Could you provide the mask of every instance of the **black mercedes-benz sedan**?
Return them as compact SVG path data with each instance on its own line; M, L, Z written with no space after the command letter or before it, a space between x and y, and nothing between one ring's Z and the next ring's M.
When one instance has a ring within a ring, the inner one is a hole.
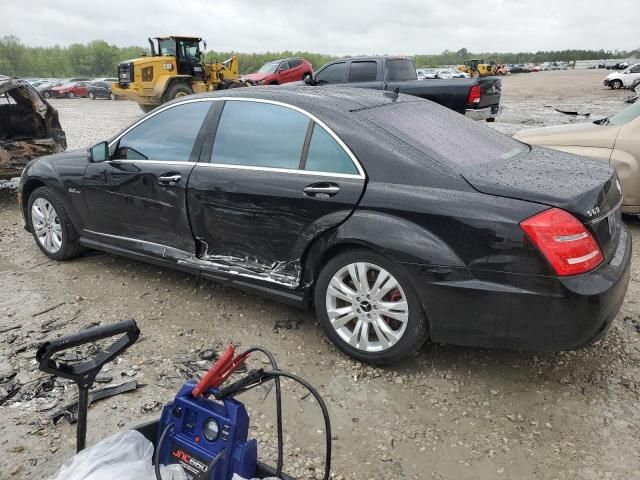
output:
M621 189L613 168L606 164L520 143L429 101L391 92L307 86L248 88L183 98L161 106L110 140L82 150L44 157L30 163L22 176L19 193L25 225L44 254L59 261L79 256L83 248L97 249L190 272L304 307L314 306L321 325L336 346L356 359L376 364L392 363L414 351L430 338L434 342L520 349L574 349L589 345L605 334L625 296L629 277L631 249L630 236L620 217Z

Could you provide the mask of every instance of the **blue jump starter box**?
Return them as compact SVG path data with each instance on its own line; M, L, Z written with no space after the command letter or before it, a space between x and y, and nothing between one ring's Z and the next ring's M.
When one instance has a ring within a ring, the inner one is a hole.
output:
M160 447L160 460L163 465L180 464L189 480L230 480L235 472L243 478L254 478L257 461L257 443L255 439L248 440L249 418L243 403L231 398L219 401L214 398L215 389L209 389L206 396L193 397L192 391L197 382L188 382L182 386L174 401L164 407L161 418L156 449ZM160 446L160 437L168 425L174 425ZM214 458L223 451L225 452L211 469L209 467Z

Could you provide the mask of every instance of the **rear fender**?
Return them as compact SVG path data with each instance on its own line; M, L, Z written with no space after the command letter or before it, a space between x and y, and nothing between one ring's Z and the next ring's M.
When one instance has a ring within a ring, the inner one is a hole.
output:
M614 149L612 153L610 162L616 171L622 187L623 195L623 205L629 205L636 206L640 205L640 190L637 185L637 179L640 178L640 165L638 161L634 156L627 152L619 149Z
M442 266L466 267L464 263L446 244L441 238L424 228L407 220L376 211L357 210L344 223L320 236L308 247L303 257L303 285L308 286L313 284L324 264L331 258L345 249L354 248L367 248L396 262L422 265L426 268Z

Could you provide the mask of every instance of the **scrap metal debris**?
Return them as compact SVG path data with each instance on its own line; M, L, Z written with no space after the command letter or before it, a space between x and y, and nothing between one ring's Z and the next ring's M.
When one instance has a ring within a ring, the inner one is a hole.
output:
M65 133L60 124L57 111L25 80L15 79L0 75L0 177L8 178L20 173L29 160L45 155L65 151L67 146Z
M132 391L145 386L145 384L141 384L134 380L130 380L119 384L110 386L90 391L89 396L89 406L97 401L117 395ZM65 405L53 413L48 417L56 424L61 418L66 418L73 425L77 420L78 401L77 399Z
M565 110L561 110L557 108L554 108L555 111L568 115L577 116L583 116L588 117L592 114L590 112L586 112L582 113L583 112Z

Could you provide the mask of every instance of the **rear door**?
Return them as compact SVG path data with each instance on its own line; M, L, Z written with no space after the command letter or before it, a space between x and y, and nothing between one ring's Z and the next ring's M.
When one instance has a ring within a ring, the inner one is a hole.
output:
M350 87L355 87L377 89L382 88L383 68L383 64L381 61L371 60L356 60L349 62L349 67L347 81Z
M194 101L171 106L145 118L111 145L112 155L108 161L89 164L85 174L84 187L86 201L90 215L89 230L97 239L119 244L125 248L139 249L141 245L167 246L194 253L195 247L186 208L186 186L199 154L198 134L211 105L211 101Z
M236 99L220 104L221 112L213 141L205 142L200 163L195 167L189 183L188 196L189 213L194 234L200 246L198 254L201 259L212 263L212 268L225 268L230 272L294 288L299 284L301 257L307 246L321 233L340 224L352 213L363 191L365 179L361 167L342 143L320 123L301 111L278 104L261 101Z

